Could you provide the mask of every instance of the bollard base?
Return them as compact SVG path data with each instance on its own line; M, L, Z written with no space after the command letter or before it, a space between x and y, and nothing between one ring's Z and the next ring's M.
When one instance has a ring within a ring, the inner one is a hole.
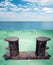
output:
M51 56L46 53L45 52L45 56L38 56L34 53L36 52L30 51L28 52L20 52L19 55L15 56L12 56L11 58L10 53L8 53L3 56L5 59L6 60L10 59L14 60L18 60L27 59L49 59L50 57Z

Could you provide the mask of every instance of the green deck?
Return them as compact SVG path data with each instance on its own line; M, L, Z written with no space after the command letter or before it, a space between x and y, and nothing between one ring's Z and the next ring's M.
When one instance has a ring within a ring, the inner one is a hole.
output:
M26 30L28 31L22 30L23 31L17 30L0 30L0 65L53 65L53 30ZM51 56L50 59L46 60L5 60L2 56L5 54L7 54L5 53L9 51L4 48L8 47L8 42L7 42L3 40L7 37L11 37L9 36L17 36L19 39L19 50L22 51L35 51L36 47L35 49L36 45L36 37L40 36L44 36L45 38L45 36L51 38L51 40L47 42L47 46L49 46L49 49L47 50L48 54L52 55Z

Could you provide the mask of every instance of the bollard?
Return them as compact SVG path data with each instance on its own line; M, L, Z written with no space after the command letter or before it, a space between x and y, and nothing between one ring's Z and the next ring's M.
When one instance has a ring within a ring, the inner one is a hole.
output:
M50 47L46 47L47 42L48 40L49 42L50 38L44 37L37 37L36 40L36 52L34 51L25 51L21 52L23 51L19 52L19 39L16 37L10 37L8 38L7 38L4 40L9 42L9 47L5 49L9 50L9 53L6 53L3 57L6 59L11 59L15 60L20 59L49 59L50 57L50 55L45 52L47 48L48 49Z
M36 50L35 54L37 55L37 58L49 58L50 55L49 55L45 52L47 48L46 45L48 40L49 42L50 38L44 37L37 37L36 40Z
M20 40L16 37L11 37L7 38L4 40L9 42L9 45L10 57L14 57L18 55L19 55L19 44L18 40Z

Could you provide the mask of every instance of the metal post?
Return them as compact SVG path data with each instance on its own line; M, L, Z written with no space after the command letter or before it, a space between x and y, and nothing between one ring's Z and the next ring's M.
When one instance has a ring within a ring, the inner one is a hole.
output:
M42 58L46 57L46 51L45 53L46 49L46 45L48 40L49 42L50 38L44 37L37 37L36 42L36 50L35 54L36 54L38 58ZM47 54L47 56L48 56L48 55Z
M15 56L19 55L19 45L18 38L16 37L11 37L7 38L4 40L9 42L9 47L10 55L11 57L15 57Z

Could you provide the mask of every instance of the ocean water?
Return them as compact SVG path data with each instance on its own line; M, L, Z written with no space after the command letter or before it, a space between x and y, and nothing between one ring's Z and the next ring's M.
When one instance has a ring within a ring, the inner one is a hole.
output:
M21 22L12 22L14 23L10 22L12 23L8 22L9 23L5 22L0 22L0 65L53 65L53 22L46 22L48 23L44 22L40 22L40 23L38 22L34 23L36 22L31 23L33 22L25 22L27 23ZM3 40L7 37L12 37L10 36L15 36L19 38L19 50L22 51L35 51L36 47L36 37L41 36L45 36L51 38L51 40L47 42L47 46L49 46L49 49L45 52L49 52L47 53L51 55L50 59L46 60L5 60L3 57L3 55L7 53L8 52L10 52L4 48L8 47L9 44L7 44L9 43Z
M16 22L12 21L10 22L6 21L8 22L0 22L0 30L52 30L53 28L53 22Z

